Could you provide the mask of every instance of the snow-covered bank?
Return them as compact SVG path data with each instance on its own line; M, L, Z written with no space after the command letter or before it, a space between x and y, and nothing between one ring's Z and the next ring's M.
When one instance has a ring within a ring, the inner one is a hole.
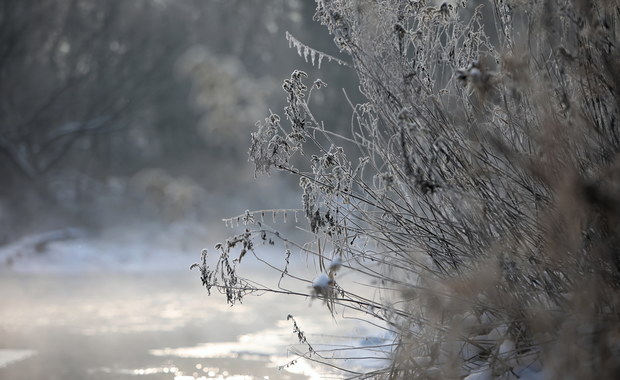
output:
M194 222L176 222L165 225L161 223L148 223L137 225L122 225L111 227L98 233L89 232L79 228L70 228L45 232L40 234L26 236L8 245L0 247L0 270L21 273L57 273L118 272L186 271L193 262L199 257L201 249L206 245L208 236L206 228Z

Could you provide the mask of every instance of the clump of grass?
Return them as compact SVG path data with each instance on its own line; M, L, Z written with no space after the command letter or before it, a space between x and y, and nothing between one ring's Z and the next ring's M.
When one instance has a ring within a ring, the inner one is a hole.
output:
M620 5L611 1L592 2L573 0L467 2L318 0L315 19L328 29L342 53L348 55L366 102L352 106L351 133L330 131L313 112L309 98L321 85L306 86L307 74L296 70L283 86L287 95L286 126L272 113L252 136L250 156L260 174L275 169L300 177L303 212L312 241L300 244L285 238L254 215L244 219L258 228L246 231L246 238L281 240L294 253L316 257L317 273L326 285L313 293L324 300L333 314L338 306L365 312L368 323L380 324L392 334L391 365L368 373L350 369L348 374L360 378L541 378L615 378L620 374L620 296L620 137L618 122L620 118ZM374 280L374 293L342 288L326 263L337 257L344 269ZM205 285L231 286L207 281ZM297 39L294 46L305 50Z

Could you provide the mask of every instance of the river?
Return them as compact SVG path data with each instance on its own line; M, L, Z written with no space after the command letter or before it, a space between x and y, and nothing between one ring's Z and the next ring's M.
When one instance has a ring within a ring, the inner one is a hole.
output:
M309 329L321 332L337 329L329 315L319 303L312 305L302 297L295 302L285 302L273 294L247 298L243 305L227 306L223 298L217 294L209 297L200 284L197 273L188 271L151 273L21 274L6 272L0 278L0 378L5 380L22 379L57 379L67 380L90 379L160 379L165 380L208 379L314 379L330 377L303 361L284 370L278 367L297 357L288 350L298 344L290 321L285 320L289 313L296 315L296 320Z

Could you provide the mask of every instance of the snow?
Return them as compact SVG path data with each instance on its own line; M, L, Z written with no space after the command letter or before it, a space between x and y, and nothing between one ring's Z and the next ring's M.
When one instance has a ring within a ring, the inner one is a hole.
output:
M331 281L331 280L326 273L322 273L315 277L315 278L312 283L312 287L316 289L324 289L328 287Z
M312 287L316 294L324 294L328 287L332 282L332 281L328 275L324 273L322 273L317 276L316 276L312 282Z
M45 250L47 245L54 242L75 239L81 236L81 230L74 228L65 228L67 229L54 230L42 233L25 236L12 243L2 247L0 247L0 260L5 263L8 263L19 258L24 255Z
M512 367L516 366L516 344L511 340L507 339L502 342L499 348L499 352L498 354L499 358L503 360L506 364Z
M489 369L484 369L484 370L473 372L469 375L464 378L463 380L492 380L492 371Z
M543 380L548 377L546 377L544 372L542 371L536 371L532 369L528 368L526 368L521 371L513 371L519 376L519 380Z
M146 223L139 225L121 225L96 233L77 228L70 228L26 236L8 245L0 247L0 271L8 271L22 273L48 273L63 274L97 272L103 271L122 272L187 271L190 265L198 260L202 249L211 241L205 228L193 222L177 222L166 225L155 223Z

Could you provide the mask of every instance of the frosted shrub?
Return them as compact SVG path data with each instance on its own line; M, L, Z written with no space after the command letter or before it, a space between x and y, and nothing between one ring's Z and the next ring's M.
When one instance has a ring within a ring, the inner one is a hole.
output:
M289 241L255 217L246 239L274 239L286 245L291 253L316 257L318 277L308 280L313 296L325 299L332 314L340 307L364 311L369 323L381 325L394 336L390 349L391 366L370 371L348 370L355 377L401 379L424 378L616 378L620 371L619 319L620 253L620 133L617 126L620 119L620 5L612 1L458 1L439 4L429 1L372 1L318 0L315 19L325 26L359 78L359 87L367 102L352 106L351 133L337 133L318 120L309 103L311 92L324 86L305 86L306 74L296 70L283 86L287 95L286 126L273 114L253 133L250 154L258 174L278 169L299 177L303 209L312 241L306 244ZM374 282L375 293L349 291L331 274L329 260ZM291 45L313 59L318 53L290 36ZM226 291L236 284L205 281Z

